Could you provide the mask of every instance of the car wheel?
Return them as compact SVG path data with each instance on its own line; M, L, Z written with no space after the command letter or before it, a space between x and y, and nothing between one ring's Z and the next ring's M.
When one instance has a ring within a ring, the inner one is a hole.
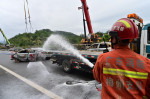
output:
M63 60L62 67L64 72L69 73L71 73L72 70L70 62L67 60Z
M19 63L19 60L15 59L15 63Z
M45 60L50 60L50 57L46 57Z

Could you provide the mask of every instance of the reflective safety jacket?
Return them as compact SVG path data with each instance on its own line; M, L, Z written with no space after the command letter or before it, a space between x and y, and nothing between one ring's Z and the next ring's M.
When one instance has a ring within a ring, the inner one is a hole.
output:
M109 53L100 54L94 67L93 72L94 78L101 83L102 83L102 90L101 95L102 99L142 99L143 96L146 96L150 98L150 61L149 59L134 52L127 47L129 46L122 46L120 47L119 47L115 50L108 52Z

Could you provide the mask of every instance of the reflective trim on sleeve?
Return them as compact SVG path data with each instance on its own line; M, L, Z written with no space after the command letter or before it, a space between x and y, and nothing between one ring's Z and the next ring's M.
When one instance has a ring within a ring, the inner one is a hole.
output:
M133 78L142 79L147 79L148 77L148 73L139 72L124 70L120 69L108 68L103 68L103 73L105 74L116 75L129 77Z

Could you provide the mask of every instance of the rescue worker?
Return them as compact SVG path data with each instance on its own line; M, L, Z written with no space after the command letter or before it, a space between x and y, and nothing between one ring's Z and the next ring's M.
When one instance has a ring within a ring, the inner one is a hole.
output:
M112 26L112 28L110 32L112 48L115 50L106 53L100 54L94 67L93 72L94 77L98 82L102 83L102 90L101 95L102 99L142 99L144 95L148 97L146 98L150 98L150 61L149 59L134 52L128 47L130 42L134 39L139 37L138 36L138 29L136 25L130 19L126 18L123 18L119 20Z

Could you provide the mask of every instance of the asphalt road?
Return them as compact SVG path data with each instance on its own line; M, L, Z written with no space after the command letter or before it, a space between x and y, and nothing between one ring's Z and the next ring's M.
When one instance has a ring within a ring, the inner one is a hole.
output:
M64 99L100 99L100 92L97 91L95 87L95 82L91 74L86 73L77 71L75 71L71 74L64 73L61 67L51 63L50 61L27 62L25 62L15 63L14 61L10 60L10 52L8 52L0 51L0 65L1 65L20 75L29 80L37 84L51 92L52 92L61 97ZM0 68L0 99L50 99L52 98L48 96L29 85L17 78L16 77ZM65 83L69 81L73 81L74 84L70 85L69 85Z

